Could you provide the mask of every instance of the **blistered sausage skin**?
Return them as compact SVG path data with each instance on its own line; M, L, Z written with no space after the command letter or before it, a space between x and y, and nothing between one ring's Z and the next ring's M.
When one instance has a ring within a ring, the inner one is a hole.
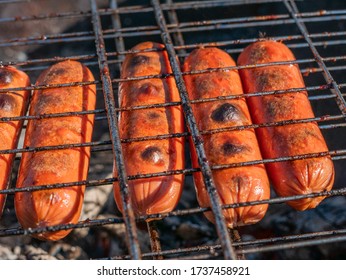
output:
M269 181L263 164L212 171L212 173L216 188L220 197L222 204L229 204L269 199L270 195ZM203 135L203 140L206 153L210 165L218 165L244 162L262 159L255 134L253 129L242 130ZM200 131L246 125L251 125L251 120L245 99L240 98L223 101L218 101L193 104L193 111ZM190 75L185 75L184 78L190 99L215 98L220 96L241 95L243 91L239 75L236 70ZM202 48L194 50L186 59L182 70L186 71L205 70L209 68L218 68L235 66L233 59L225 52L217 48ZM228 209L223 211L227 224L229 228L255 223L261 220L264 216L268 207L267 203L259 205ZM210 206L207 190L204 185L202 176L200 172L193 175L198 201L201 207L206 207ZM199 167L195 150L191 144L191 152L193 167ZM214 218L210 212L205 212L206 217L213 222Z
M80 216L84 196L85 186L73 186L62 188L29 192L16 192L15 197L15 208L17 217L23 228L33 228L51 226L70 223L77 223ZM18 174L17 188L31 186L73 182L86 180L89 165L90 147L77 147L65 149L40 151L32 153L23 153ZM91 141L94 119L94 114L29 120L25 134L24 147L37 147L84 143ZM34 91L30 108L30 115L35 116L45 114L51 114L69 112L77 112L94 109L96 100L96 89L95 85L53 88ZM55 64L42 73L37 80L36 85L48 84L52 85L79 82L93 81L94 77L88 68L76 61L68 60ZM72 230L63 230L52 232L45 232L34 235L37 239L48 240L57 240L66 236Z
M272 163L267 165L268 174L278 195L283 197L331 190L334 180L334 168L330 156L316 158ZM294 156L303 154L324 152L328 151L326 142L316 122L262 128L256 129L263 157L270 159L274 158ZM305 90L292 93L272 95L260 97L252 97L248 99L249 107L253 120L256 124L271 122L276 122L294 119L314 118L314 114ZM240 70L244 91L248 93L256 92L281 90L306 87L297 64L272 66L244 69ZM282 61L290 61L295 60L294 54L283 44L273 41L260 41L249 46L239 55L238 65L259 64ZM287 203L298 210L314 208L322 201L324 197L317 197L291 201Z
M0 92L0 118L24 116L30 91L26 90L20 91L13 91L9 90L9 92ZM0 67L0 89L5 89L25 87L30 85L29 77L23 72L11 66ZM22 125L22 121L0 121L0 150L15 149L17 146L19 135ZM5 190L8 186L11 175L11 170L15 154L0 154L0 190ZM6 195L0 193L0 216L1 218L5 203Z
M127 175L145 174L184 169L184 138L170 138L168 139L123 143L124 158ZM175 208L181 195L183 183L183 175L179 175L155 177L143 179L129 180L129 191L136 216L168 212ZM121 139L126 139L184 132L181 106L171 106L138 110L122 111L119 122ZM172 76L166 79L154 78L121 82L119 88L119 103L122 108L134 106L166 103L180 101L179 94ZM166 51L152 51L150 52L139 52L127 55L122 66L121 78L128 78L172 73ZM163 49L163 45L151 42L144 42L135 46L132 50L137 51L154 48ZM114 182L114 195L118 208L122 211L122 205L119 184ZM114 163L114 176L117 176L116 167Z

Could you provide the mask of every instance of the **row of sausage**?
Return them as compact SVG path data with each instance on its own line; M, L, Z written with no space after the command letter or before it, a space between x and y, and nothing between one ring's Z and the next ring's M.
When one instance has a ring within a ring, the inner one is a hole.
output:
M202 132L203 145L209 164L213 167L212 176L222 204L230 204L270 199L270 182L279 196L292 196L331 190L334 180L334 168L330 156L315 156L329 150L316 122L285 124L285 121L314 118L313 113L299 68L291 51L282 43L262 40L247 46L238 58L239 72L235 67L235 62L227 53L217 48L199 48L191 52L182 66L186 88L198 129ZM168 57L163 45L151 42L145 42L135 46L123 61L119 90L119 102L122 109L119 118L120 138L125 139L145 138L145 141L126 141L122 144L126 174L130 176L141 174L159 174L130 180L128 186L134 212L137 216L171 212L179 201L184 185L184 172L177 172L172 175L163 175L167 172L182 171L185 167L184 149L185 138L173 136L184 132L184 119L180 96L173 76ZM86 180L89 166L90 147L78 147L57 149L53 146L91 142L94 114L63 114L95 109L96 90L92 73L81 63L68 60L53 65L39 76L36 85L86 82L85 86L45 87L34 89L29 112L30 116L57 114L47 118L35 118L28 121L23 147L35 147L36 151L22 154L16 187L41 186L59 183L68 183ZM65 187L15 193L15 208L18 219L23 228L32 228L79 222L85 186L72 185ZM223 211L226 223L230 228L256 223L264 217L269 205L264 202L244 207L228 208ZM5 118L23 115L26 109L30 93L24 90L7 92L3 90L0 94L0 116ZM17 145L21 124L20 120L0 121L0 150L14 149ZM12 67L0 68L0 89L25 87L30 85L28 75ZM210 207L209 196L201 172L194 172L193 176L198 201L201 207ZM0 189L5 189L8 184L14 153L0 155ZM316 207L324 197L319 197L290 200L288 204L299 211ZM35 234L36 239L57 240L66 236L71 230L58 230ZM114 184L114 196L118 207L122 212L122 197L117 180ZM190 149L193 168L199 168L198 155L190 138ZM0 193L0 211L4 207L5 195ZM286 160L303 154L313 154L302 159ZM214 222L213 214L208 210L205 215L209 221ZM263 159L270 159L266 165L257 162ZM256 130L251 127L252 123L260 125ZM114 163L114 178L118 175ZM233 165L238 163L238 167L226 168ZM43 150L38 148L49 146ZM129 108L138 106L135 110Z

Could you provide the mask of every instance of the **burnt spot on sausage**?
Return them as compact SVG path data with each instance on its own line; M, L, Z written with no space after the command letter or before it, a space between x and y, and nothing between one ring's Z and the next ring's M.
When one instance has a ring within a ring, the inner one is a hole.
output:
M55 69L48 73L51 75L62 75L66 73L67 71L67 69L63 68L59 68Z
M210 81L209 79L203 78L201 78L205 76L201 75L192 80L194 81L194 87L197 89L195 95L196 93L196 98L201 98L208 94L213 89L213 85Z
M291 74L289 70L281 66L280 68L276 67L272 67L269 69L264 70L262 69L256 70L256 82L259 91L281 90L287 89L290 88L289 81L290 74Z
M320 143L324 143L323 136L319 133L319 129L317 125L313 123L308 123L306 124L296 124L288 125L283 127L279 127L274 130L273 138L278 145L275 149L279 151L280 156L289 156L301 154L303 150L307 153L312 150L311 143L315 142L317 146L320 146Z
M198 75L193 79L193 83L195 88L197 89L195 92L195 98L201 98L210 97L210 93L216 91L218 91L219 95L226 95L228 93L229 89L229 84L231 83L230 74L229 72L219 72L215 73L210 73L206 74L206 73Z
M246 147L242 145L237 145L232 143L228 141L224 143L221 148L223 154L227 156L234 155L242 152L246 150Z
M250 62L251 64L255 64L263 62L270 60L268 59L270 58L268 53L266 47L260 44L251 49L249 57L250 57Z
M151 83L146 83L144 84L139 88L138 93L149 95L157 95L159 91L158 90L156 86Z
M229 103L224 103L213 111L211 115L211 118L215 121L220 123L222 122L226 122L234 120L238 120L241 119L242 115L242 114L237 107Z
M138 55L134 56L131 60L130 58L130 61L128 65L131 68L129 69L133 69L139 65L145 64L149 64L150 60L150 57L143 55Z
M309 145L310 142L316 140L314 139L321 140L319 136L316 132L316 128L315 125L311 124L307 126L300 126L301 128L296 130L296 132L291 134L288 138L288 142L292 145L290 146L296 147L303 144L304 145Z
M13 73L7 69L5 68L0 68L0 85L5 85L10 84L13 80Z
M61 67L59 68L53 68L49 70L48 71L44 76L44 83L52 83L52 79L56 78L58 76L63 75L67 75L68 72L67 69L61 68Z
M13 110L16 104L16 100L15 99L12 95L6 94L0 94L0 110L1 110L9 112Z
M153 120L159 118L160 116L158 113L154 112L149 112L148 115L148 119Z
M146 161L151 163L156 164L160 163L163 159L163 156L161 151L159 148L152 146L148 147L141 153L141 158Z
M267 100L265 97L264 101L266 114L276 121L284 119L290 118L294 109L294 97L289 95L285 95L287 96L281 96L270 98Z

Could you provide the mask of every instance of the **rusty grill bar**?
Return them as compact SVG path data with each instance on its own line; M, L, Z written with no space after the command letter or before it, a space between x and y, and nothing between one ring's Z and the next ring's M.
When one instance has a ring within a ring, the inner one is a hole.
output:
M134 213L130 202L127 179L127 175L125 170L124 159L122 153L121 144L115 109L112 84L107 59L105 53L105 44L102 32L101 20L97 10L97 5L95 0L90 0L92 11L92 15L93 27L95 35L95 40L101 77L102 79L103 91L105 98L105 103L107 114L112 144L113 152L115 156L116 167L118 172L119 185L120 187L124 212L124 221L126 226L127 240L130 254L133 259L140 259L140 251L137 236Z
M68 224L34 229L8 228L0 228L0 238L16 235L21 235L66 229L89 228L117 224L125 224L128 254L108 257L112 259L170 258L189 259L219 258L232 259L246 257L251 253L270 252L346 241L346 227L324 231L242 241L242 235L235 231L227 230L222 214L222 209L260 204L279 205L287 201L310 197L325 196L330 200L336 197L344 197L346 193L346 186L335 186L332 191L282 198L274 197L268 200L248 202L221 206L216 192L211 173L214 170L267 163L318 157L330 155L335 163L342 163L346 158L345 146L333 149L328 152L315 154L305 154L297 156L223 165L211 166L207 163L203 145L199 140L201 135L241 129L275 126L281 126L294 123L318 122L321 129L329 131L346 127L345 119L346 105L344 90L346 83L338 83L333 74L346 69L345 62L346 56L342 54L327 56L321 55L317 48L321 46L330 47L346 44L346 31L337 31L314 33L309 33L308 24L341 20L346 22L346 9L301 12L298 8L302 1L284 0L193 1L177 2L170 0L163 1L153 0L146 5L122 6L115 0L110 0L108 8L99 8L96 0L90 0L90 11L72 11L54 14L22 15L14 17L0 18L0 24L12 22L48 21L52 19L90 19L93 30L0 39L0 49L5 47L48 46L55 43L95 42L96 53L34 58L23 61L0 61L0 65L12 65L20 67L30 75L42 70L49 64L67 59L79 60L98 69L100 78L93 82L52 85L42 85L10 89L12 91L27 89L31 90L96 84L99 92L103 92L105 108L88 111L37 116L0 117L0 122L92 114L96 114L96 121L108 120L110 139L108 140L57 146L19 148L0 151L0 155L11 153L18 154L15 160L20 161L20 153L47 150L90 146L92 153L110 150L117 163L119 178L104 178L75 182L28 187L20 189L11 188L0 192L10 195L23 191L29 192L77 185L81 186L96 187L110 184L118 180L121 186L123 203L125 211L124 217L119 217L81 221L77 224ZM182 76L244 68L263 67L269 64L230 67L183 73L174 59L176 55L182 61L193 48L204 46L215 46L223 48L232 55L240 52L246 44L257 41L258 37L208 41L205 36L196 43L189 42L190 33L198 33L213 30L226 32L229 30L255 28L294 25L299 31L291 35L277 35L275 31L270 38L283 41L294 51L308 48L312 54L312 58L299 58L295 61L272 63L268 65L299 64L303 75L322 74L326 83L308 85L304 88L267 92L261 92L239 96L193 100L188 99ZM327 114L307 119L233 127L209 131L198 131L190 104L222 100L276 94L283 94L303 90L317 93L309 96L310 102L329 100L334 100L340 110L334 114ZM212 208L189 207L162 214L144 216L135 218L128 196L127 184L128 180L183 174L189 176L201 170L205 184L208 188L212 204ZM150 174L140 174L127 176L121 149L121 143L150 140L158 141L169 138L192 137L196 145L201 168L189 168ZM203 213L212 210L217 221L215 227L220 241L213 245L201 246L192 246L185 248L163 248L160 243L160 225L155 222L147 222L147 228L151 243L152 252L141 252L137 234L137 224L152 218L161 219L172 217L188 217ZM182 105L189 132L128 139L120 139L117 123L117 114L122 111L164 107ZM109 69L114 66L118 72L125 55L134 52L129 50L125 40L133 38L138 41L143 37L159 36L169 55L173 73L159 76L155 75L122 80ZM174 77L180 92L182 102L174 102L125 108L118 108L112 94L117 91L119 82L153 78L166 79L169 75ZM286 12L264 15L179 22L179 13L190 9L194 10L256 4L269 5L274 4L286 7ZM130 27L123 27L121 16L149 13L156 18L156 24ZM102 18L111 17L112 28L102 28ZM29 1L19 0L0 1L0 4L24 3ZM107 48L109 39L113 39L115 50ZM0 89L0 93L9 91ZM333 62L338 65L330 66Z

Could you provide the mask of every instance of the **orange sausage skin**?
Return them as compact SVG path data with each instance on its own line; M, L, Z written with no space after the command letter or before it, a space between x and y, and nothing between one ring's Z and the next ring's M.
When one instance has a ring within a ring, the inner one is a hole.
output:
M284 197L331 190L334 180L334 169L332 159L328 156L316 158L272 163L267 165L268 174L278 195ZM326 142L316 122L300 124L295 124L262 128L256 129L263 157L268 159L275 158L293 156L310 153L328 152ZM256 124L309 118L315 117L305 90L298 92L247 98L253 120ZM283 65L244 69L239 70L243 83L244 91L248 93L289 89L306 87L297 64ZM238 65L256 64L296 60L293 54L284 44L274 41L259 41L245 48L238 60ZM298 210L314 209L325 197L317 197L291 201L287 204Z
M0 117L16 117L24 115L26 109L30 91L26 90L20 91L13 91L9 90L9 92L0 92ZM30 86L29 77L23 72L11 66L0 67L0 89L6 89L24 87ZM17 146L22 125L22 121L7 121L5 122L0 122L0 150L15 149ZM15 154L0 154L0 190L4 190L8 187L11 175L11 170ZM0 218L2 215L6 199L6 195L0 193Z
M33 228L78 222L80 215L84 196L85 186L73 186L62 188L29 192L19 192L15 194L15 208L17 217L23 228ZM23 153L20 165L17 183L17 188L31 186L64 183L86 180L89 165L90 147L78 147L58 150L51 150ZM24 147L37 147L84 143L91 142L94 119L94 114L29 120L26 131L24 142ZM34 91L29 114L34 116L38 115L91 110L95 109L96 95L96 85L53 88ZM88 68L76 61L67 60L53 65L41 73L35 85L46 84L59 84L77 82L93 81L94 77ZM34 234L35 238L46 240L58 240L66 236L72 230L63 230L59 231Z
M239 167L212 171L214 182L223 205L269 199L270 195L269 181L263 164ZM210 165L218 165L244 162L262 159L254 130L246 129L203 135L204 148ZM224 128L251 124L249 112L244 98L192 104L192 108L200 131ZM241 95L243 91L238 71L233 70L193 75L185 75L184 78L190 99L215 98L220 96L235 95ZM234 60L225 52L217 48L202 48L195 50L185 59L183 72L235 66ZM228 209L223 211L228 227L232 228L255 223L263 219L269 204L259 204L259 205ZM210 204L207 191L203 182L202 174L198 172L193 175L198 201L201 207L209 207ZM193 167L199 167L196 151L191 143L191 154ZM205 212L207 219L213 222L214 218L210 212Z
M124 158L127 175L145 174L184 169L184 138L171 138L161 140L148 140L137 142L123 143ZM150 178L130 180L128 185L134 211L137 216L162 213L172 211L177 204L181 195L184 177L180 174L177 175L154 177ZM146 109L122 111L119 118L120 135L122 139L126 139L184 132L181 105ZM131 81L121 82L119 86L119 101L121 108L180 101L179 93L172 76L164 79L154 78ZM140 52L127 55L122 66L121 77L123 79L143 76L167 74L172 72L166 51L153 51L149 52ZM138 51L152 48L163 49L163 45L152 42L144 42L135 46L132 50ZM118 182L114 182L114 197L118 207L122 211L122 201ZM117 176L116 166L114 163L114 176Z

